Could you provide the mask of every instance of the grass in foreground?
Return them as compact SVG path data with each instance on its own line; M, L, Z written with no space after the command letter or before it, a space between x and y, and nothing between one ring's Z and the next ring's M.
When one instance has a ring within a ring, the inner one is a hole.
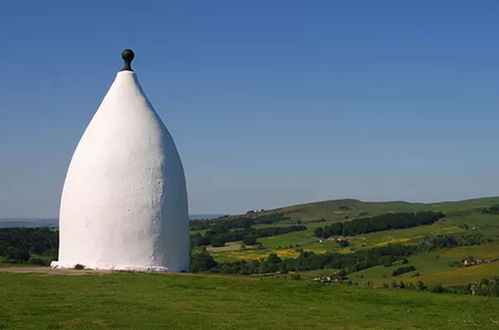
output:
M0 328L153 328L215 328L219 329L240 328L262 329L279 328L335 328L350 329L373 328L446 328L450 329L497 328L499 320L499 299L456 295L423 293L400 290L365 289L341 285L328 285L307 281L297 281L279 278L269 278L119 273L107 275L55 276L36 274L20 274L0 273Z

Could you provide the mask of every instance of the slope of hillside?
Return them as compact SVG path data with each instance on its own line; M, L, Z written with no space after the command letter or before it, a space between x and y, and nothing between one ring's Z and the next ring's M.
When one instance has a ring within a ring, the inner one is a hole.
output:
M499 197L489 197L462 201L431 203L427 204L395 201L391 202L366 202L350 199L328 201L304 204L264 211L258 215L283 214L288 220L278 222L271 225L258 225L254 227L277 226L283 226L300 223L306 225L307 229L303 231L297 231L280 235L260 238L261 246L257 249L251 246L243 246L238 242L231 242L220 248L210 248L211 252L220 260L257 259L266 256L272 252L284 257L298 254L293 250L297 248L313 251L319 253L328 251L349 252L359 249L385 245L393 243L415 243L433 235L467 233L466 226L477 227L479 232L489 237L493 238L499 235L499 215L481 213L482 209L499 203ZM349 248L343 248L334 241L321 240L314 235L314 229L340 221L347 221L361 217L366 217L389 213L428 210L446 213L446 218L430 225L409 228L376 232L358 235L351 239Z
M373 215L394 212L406 212L411 211L434 210L445 212L453 212L483 208L495 204L499 204L499 197L486 197L459 201L450 201L434 203L415 203L400 201L374 202L365 202L354 199L346 199L316 202L296 205L265 211L271 213L281 213L294 219L305 221L321 219L336 221L342 220L347 216L353 217L366 214Z
M366 269L363 265L360 271L351 270L350 279L354 284L380 286L389 284L393 281L406 281L411 282L426 281L430 284L457 285L464 285L499 275L499 253L497 249L499 242L499 214L483 210L499 204L499 196L461 201L432 203L428 204L401 202L365 202L349 199L304 204L270 210L231 219L253 218L275 216L278 220L270 224L257 224L250 227L260 229L264 228L297 225L305 225L306 229L287 233L258 238L255 244L245 244L241 241L234 240L217 247L207 246L208 250L216 260L223 263L243 261L252 262L265 259L274 254L283 259L299 257L303 252L312 252L318 255L328 253L351 254L366 250L395 245L413 247L428 244L438 244L416 252L406 258L408 265L417 269L400 275L391 275L399 268L405 267L400 258L395 257L391 260ZM446 216L430 224L420 225L405 228L384 230L362 233L347 237L318 237L315 232L317 228L324 228L339 222L348 222L354 219L370 217L391 213L412 212L417 211L443 212ZM481 265L470 267L462 267L463 260L467 258L484 258L488 265ZM339 269L331 269L330 271L324 270L320 274L332 274ZM212 230L208 228L202 231L203 235ZM317 268L310 268L315 270L310 273L318 275ZM441 243L430 243L440 239ZM303 275L308 276L306 270Z

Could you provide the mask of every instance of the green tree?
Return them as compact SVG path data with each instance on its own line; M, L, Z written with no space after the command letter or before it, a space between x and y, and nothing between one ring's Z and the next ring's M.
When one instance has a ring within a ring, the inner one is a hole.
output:
M30 257L30 253L26 250L13 247L9 247L8 249L7 247L7 254L6 256L8 261L12 263L22 263L28 261Z
M191 271L194 272L198 272L207 271L217 267L219 265L216 261L209 253L206 249L202 249L199 253L196 253L191 256Z
M247 245L253 245L257 243L257 238L255 234L253 233L251 233L243 238L243 243Z

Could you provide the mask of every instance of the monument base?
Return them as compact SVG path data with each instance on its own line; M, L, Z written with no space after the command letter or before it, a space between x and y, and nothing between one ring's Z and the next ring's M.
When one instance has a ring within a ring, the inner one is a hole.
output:
M51 261L50 267L57 269L75 269L76 265L80 265L84 267L83 269L100 270L105 270L114 271L112 270L121 271L130 271L153 272L167 272L169 271L167 267L157 266L140 266L118 265L98 265L76 264L62 263L59 261Z

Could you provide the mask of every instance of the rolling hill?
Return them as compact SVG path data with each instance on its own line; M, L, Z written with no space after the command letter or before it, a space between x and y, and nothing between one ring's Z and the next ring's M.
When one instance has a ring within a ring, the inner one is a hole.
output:
M499 203L499 196L458 201L433 203L412 203L400 201L382 202L364 202L352 199L347 199L318 202L296 205L220 219L215 221L230 221L236 219L258 219L262 217L281 217L281 220L268 224L253 224L250 228L265 228L303 224L307 229L281 234L258 238L257 244L246 244L239 240L230 241L220 246L206 246L209 253L220 263L261 260L275 254L282 259L296 258L306 251L320 255L329 253L352 254L361 251L394 245L401 246L420 246L439 238L452 239L456 238L479 237L479 242L458 243L454 246L446 246L430 247L405 258L416 270L397 276L391 275L394 270L403 266L400 260L350 273L350 278L354 284L363 285L385 286L394 280L414 282L425 281L430 284L461 285L499 275L499 250L496 246L499 242L499 214L487 213L483 210ZM370 218L380 215L422 211L443 212L445 217L431 224L363 233L346 238L348 244L340 244L336 239L324 239L315 235L315 230L339 222L348 222L355 219ZM470 257L481 259L492 264L469 267L456 267L465 259ZM192 232L206 233L210 228ZM339 269L330 269L329 274L333 273ZM320 274L327 274L328 270L322 270ZM309 274L317 274L316 270ZM461 282L454 278L462 278ZM306 277L308 272L302 272Z
M499 197L487 197L458 201L451 201L432 203L414 203L402 201L372 202L365 202L354 199L345 199L315 202L295 205L266 211L268 213L281 213L292 218L307 221L323 218L329 221L336 221L343 220L346 216L355 217L366 211L370 215L382 214L392 212L400 212L429 210L447 212L452 212L479 209L492 205L499 204Z

